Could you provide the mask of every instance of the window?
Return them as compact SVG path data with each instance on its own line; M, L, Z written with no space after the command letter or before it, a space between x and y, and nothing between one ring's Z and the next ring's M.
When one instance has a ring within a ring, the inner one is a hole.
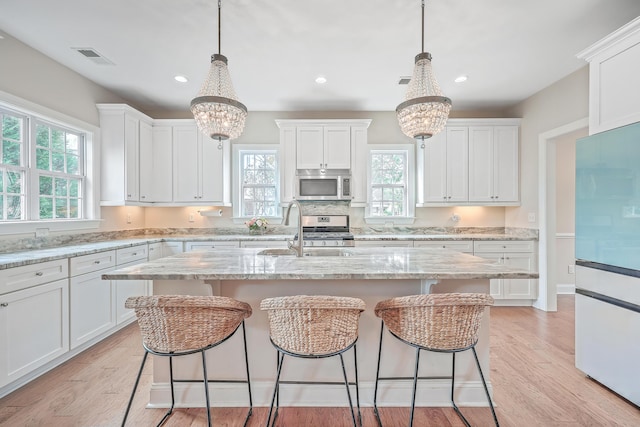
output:
M32 221L80 220L88 218L86 180L86 133L57 123L50 122L41 117L0 105L0 221L13 224Z
M238 189L239 209L233 214L238 217L278 217L279 195L279 178L278 151L274 149L267 149L254 146L250 148L246 147L238 148L236 154L238 167Z
M372 146L369 152L369 181L368 206L366 216L369 222L381 222L392 221L396 223L398 219L411 221L414 214L413 178L413 146L403 144L399 145Z

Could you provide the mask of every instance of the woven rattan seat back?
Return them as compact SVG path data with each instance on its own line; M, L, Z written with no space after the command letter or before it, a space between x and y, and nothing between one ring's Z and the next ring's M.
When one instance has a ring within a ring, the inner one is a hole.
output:
M231 335L245 319L252 315L251 305L227 297L215 296L194 296L158 295L156 296L141 296L128 298L124 306L135 311L145 347L154 352L163 353L181 352L204 348L222 341Z
M382 319L389 330L399 338L412 344L429 349L450 350L467 348L475 344L478 339L478 332L485 306L493 305L493 298L487 294L465 293L447 293L445 294L430 294L399 297L379 302L375 308L375 314Z
M271 341L286 352L302 355L318 355L334 353L345 349L355 342L358 336L358 323L360 314L365 308L364 302L358 298L326 296L310 296L301 295L265 299L261 303L260 308L268 312Z

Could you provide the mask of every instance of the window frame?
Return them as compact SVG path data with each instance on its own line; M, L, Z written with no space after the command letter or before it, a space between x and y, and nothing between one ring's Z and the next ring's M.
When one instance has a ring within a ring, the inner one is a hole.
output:
M367 148L367 200L364 219L367 224L383 224L387 225L402 224L413 224L415 220L415 144L369 144ZM405 172L405 183L404 185L406 198L405 203L405 215L401 216L373 216L371 213L373 182L372 184L372 155L379 153L400 153L404 154L406 159Z
M244 215L242 211L242 194L243 187L240 180L243 169L241 162L242 162L243 154L250 153L266 152L275 154L277 163L276 168L276 184L275 182L276 192L275 200L276 208L276 216L263 216L268 219L273 223L278 223L282 221L282 211L280 207L280 197L282 189L282 181L281 177L282 165L282 158L279 144L233 144L233 164L236 168L232 168L233 174L233 222L237 224L242 224L247 220L252 218L252 216Z
M35 140L28 140L23 152L25 166L25 218L18 220L0 221L0 235L35 233L35 237L45 237L51 232L79 231L96 229L100 227L100 184L99 173L100 131L99 127L51 109L4 92L0 91L0 108L7 110L12 113L26 117L25 132L31 133L31 127L36 120L52 126L84 135L84 158L81 166L84 171L84 183L82 191L84 218L76 219L39 219L39 214L34 219L33 212L38 211L37 200L35 206L32 199L37 196L38 184L34 179L35 165L27 164L32 160L31 149L35 150Z

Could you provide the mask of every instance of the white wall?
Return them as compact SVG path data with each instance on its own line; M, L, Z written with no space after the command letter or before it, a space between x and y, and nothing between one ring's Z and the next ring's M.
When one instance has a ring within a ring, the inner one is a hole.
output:
M538 223L528 223L528 213L538 213L538 138L540 134L583 118L588 116L588 68L586 64L584 67L535 94L508 111L512 117L522 117L521 128L521 207L506 208L505 217L505 225L509 227L521 227L538 228Z

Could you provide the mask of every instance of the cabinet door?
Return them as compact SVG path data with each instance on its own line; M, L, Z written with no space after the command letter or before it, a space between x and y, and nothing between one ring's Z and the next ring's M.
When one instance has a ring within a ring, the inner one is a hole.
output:
M495 299L504 299L504 279L490 279L490 295ZM501 253L477 252L473 255L483 258L494 261L496 263L502 264L504 261L504 255Z
M424 157L423 177L424 193L424 203L443 203L447 201L447 148L446 133L440 133L425 141L424 148L422 148Z
M106 270L94 272L70 278L70 345L72 349L104 333L116 325L115 301L115 290L111 281L107 280L102 280L101 276Z
M183 242L163 242L162 245L162 257L164 257L184 252L184 247Z
M64 279L27 289L10 293L0 296L0 387L14 381L40 367L69 351L69 288L68 279Z
M154 243L149 243L148 246L148 260L150 261L162 258L162 248L163 242L158 242Z
M199 156L198 131L195 124L192 126L174 126L173 128L174 184L174 201L179 202L192 202L199 201L200 194L199 183Z
M494 201L494 194L493 183L494 179L493 166L493 127L469 127L469 201L488 203Z
M154 167L153 153L154 154L153 146L155 130L149 124L140 122L140 128L139 151L139 200L142 202L150 202L154 201L153 195Z
M225 178L224 180L223 154L223 143L220 143L207 137L201 137L201 192L199 201L206 202L223 203Z
M296 128L296 169L320 169L325 167L323 142L324 136L323 134L324 130L322 126L300 126Z
M468 149L469 145L468 138L468 127L450 127L446 129L446 171L447 181L446 188L447 202L464 202L468 201L469 176L468 157L469 156Z
M111 282L115 289L116 319L116 324L120 325L121 324L131 320L135 317L135 310L125 308L125 303L128 298L132 296L142 296L149 295L149 285L147 280L115 280ZM121 265L118 265L118 268L123 268L133 266L142 262L138 261Z
M503 297L506 299L535 299L537 296L537 291L536 287L537 281L533 279L503 279ZM507 265L516 267L530 271L534 271L534 264L535 256L531 253L506 253L504 256L504 263Z
M146 142L142 137L142 127L141 130L140 151L141 155L140 162L140 201L151 202L171 202L173 197L173 164L172 141L172 130L171 126L153 126L151 141Z
M351 132L349 126L325 126L324 129L324 150L323 148L324 167L331 169L351 169Z
M519 201L519 157L518 126L503 126L501 127L494 127L494 197L494 201L498 203L503 202L515 202Z
M138 180L139 168L139 120L125 113L125 178L126 200L129 201L139 201L139 184Z

